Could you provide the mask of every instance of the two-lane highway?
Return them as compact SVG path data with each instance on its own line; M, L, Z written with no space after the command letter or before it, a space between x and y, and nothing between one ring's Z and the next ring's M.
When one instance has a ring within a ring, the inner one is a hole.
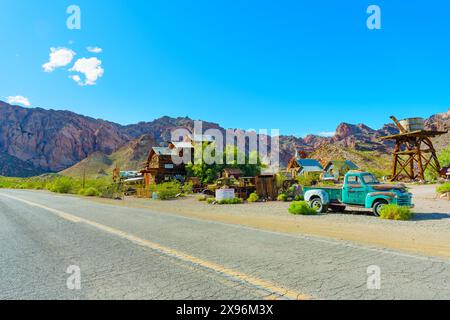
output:
M0 190L0 298L5 299L253 299L273 298L304 299L314 298L323 299L450 299L450 276L449 261L359 245L341 241L284 234L154 212L148 210L101 204L83 198L32 191ZM68 289L67 281L71 274L66 273L68 266L80 267L81 290ZM375 270L379 270L380 289L367 285L377 283Z

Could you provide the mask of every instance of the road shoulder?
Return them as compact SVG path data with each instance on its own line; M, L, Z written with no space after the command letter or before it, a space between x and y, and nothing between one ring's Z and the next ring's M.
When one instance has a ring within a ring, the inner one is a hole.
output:
M426 213L418 220L406 222L381 220L361 212L356 212L344 214L333 214L315 217L305 216L292 216L287 213L288 203L261 203L232 206L214 206L199 202L193 197L188 197L184 199L166 202L143 199L128 198L122 201L93 198L88 200L118 206L147 209L154 212L179 215L191 218L244 226L264 230L296 235L317 236L383 248L405 251L427 256L450 259L450 214L448 218L431 213Z

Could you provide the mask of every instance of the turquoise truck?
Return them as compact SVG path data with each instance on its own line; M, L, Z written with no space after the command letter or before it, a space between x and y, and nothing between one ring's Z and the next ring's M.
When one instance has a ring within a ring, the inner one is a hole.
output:
M325 213L329 210L336 212L343 212L348 207L355 207L371 209L375 216L380 216L381 209L388 204L395 204L411 208L415 206L412 203L412 195L404 185L381 184L373 174L367 172L355 171L351 171L346 174L343 186L305 187L304 192L305 201L309 202L310 206L315 209L319 213Z

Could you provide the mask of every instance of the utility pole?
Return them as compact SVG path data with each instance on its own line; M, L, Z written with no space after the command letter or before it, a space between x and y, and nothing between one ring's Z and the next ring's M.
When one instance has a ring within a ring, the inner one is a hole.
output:
M86 168L83 168L83 174L82 185L82 189L85 189L86 175Z

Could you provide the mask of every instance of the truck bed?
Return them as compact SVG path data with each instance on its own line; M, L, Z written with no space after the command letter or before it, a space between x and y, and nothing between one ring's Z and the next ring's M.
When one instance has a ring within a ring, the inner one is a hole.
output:
M332 202L339 202L341 201L342 193L342 186L338 186L340 185L336 186L332 186L308 187L304 187L304 192L305 192L309 190L322 190L326 192L329 195L331 203Z

